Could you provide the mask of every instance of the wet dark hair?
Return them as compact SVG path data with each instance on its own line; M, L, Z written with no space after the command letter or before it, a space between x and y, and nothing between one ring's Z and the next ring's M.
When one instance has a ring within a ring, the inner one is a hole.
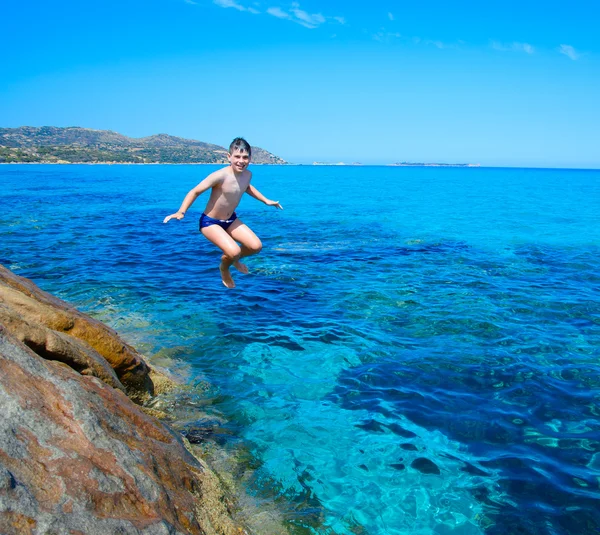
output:
M229 149L229 154L232 154L235 149L238 149L239 151L243 151L247 152L250 157L251 155L251 146L244 138L238 137L231 142Z

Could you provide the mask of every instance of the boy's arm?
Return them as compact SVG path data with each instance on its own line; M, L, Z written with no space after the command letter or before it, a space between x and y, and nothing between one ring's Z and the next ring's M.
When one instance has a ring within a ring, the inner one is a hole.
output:
M264 203L269 206L273 206L282 210L284 209L278 201L273 201L267 198L263 195L253 186L249 184L245 192L252 197Z
M187 193L177 213L166 216L162 223L166 223L171 219L176 219L180 220L184 218L185 214L197 198L204 192L222 182L223 176L221 172L217 171L208 176L195 187Z

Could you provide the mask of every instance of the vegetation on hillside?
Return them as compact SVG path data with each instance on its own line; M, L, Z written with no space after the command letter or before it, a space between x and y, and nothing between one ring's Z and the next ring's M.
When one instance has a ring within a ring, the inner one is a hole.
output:
M65 128L53 127L22 127L18 128L0 128L0 163L202 163L227 163L227 149L217 145L161 134L136 139L127 137L115 132L72 127ZM253 147L253 162L261 164L286 164L284 160L258 147Z

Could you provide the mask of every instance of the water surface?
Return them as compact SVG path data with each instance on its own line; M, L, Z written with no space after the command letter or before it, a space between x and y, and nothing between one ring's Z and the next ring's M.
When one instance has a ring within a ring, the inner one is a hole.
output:
M13 165L0 167L0 263L114 327L153 361L180 375L193 389L171 406L178 428L196 442L214 441L234 453L242 451L252 469L243 481L256 500L277 501L287 520L301 534L592 534L600 531L600 172L570 170L359 167L254 166L254 185L268 197L280 200L286 210L277 211L247 197L237 212L263 240L263 253L249 260L250 276L234 275L239 288L228 292L218 279L218 253L197 233L197 220L207 200L200 198L183 222L161 223L164 216L176 210L186 192L217 166L76 166Z

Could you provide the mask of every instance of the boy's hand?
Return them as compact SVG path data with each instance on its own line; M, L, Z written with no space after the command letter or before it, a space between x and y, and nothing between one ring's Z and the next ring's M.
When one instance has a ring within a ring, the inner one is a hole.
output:
M280 201L276 201L268 200L264 202L266 203L265 204L269 206L273 206L279 209L283 210L283 208L279 202Z
M166 223L170 220L174 218L180 220L184 218L185 214L181 212L177 212L166 217L165 218L162 223Z

